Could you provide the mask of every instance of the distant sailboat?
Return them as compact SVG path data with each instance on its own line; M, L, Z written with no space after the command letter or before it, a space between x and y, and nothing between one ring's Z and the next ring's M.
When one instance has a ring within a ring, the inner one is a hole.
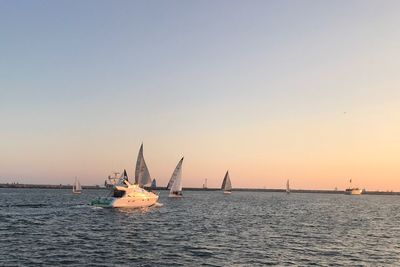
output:
M138 184L140 188L141 187L151 183L151 177L144 159L143 152L143 144L142 144L139 151L138 155L137 160L135 171L135 184Z
M290 193L290 189L289 180L288 178L286 185L286 193L289 194Z
M154 190L158 187L157 186L156 179L153 179L151 185L151 189Z
M207 189L207 179L206 177L204 184L203 185L203 189Z
M183 160L184 158L182 156L182 158L178 163L172 175L168 184L167 189L170 189L169 197L182 197L182 166Z
M82 190L81 185L78 179L77 178L76 176L75 179L72 190L74 194L81 194Z
M223 182L221 188L223 190L224 194L231 194L231 192L232 188L230 179L229 174L229 172L227 171L223 180Z

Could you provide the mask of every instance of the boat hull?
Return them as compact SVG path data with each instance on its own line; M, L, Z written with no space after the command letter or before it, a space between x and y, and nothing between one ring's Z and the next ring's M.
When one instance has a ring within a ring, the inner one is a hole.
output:
M363 191L362 189L347 189L345 193L345 194L350 195L361 195Z
M171 194L170 192L169 197L172 198L182 198L183 196L184 195Z
M223 193L226 195L230 195L231 193L231 191L224 191Z
M143 197L128 197L130 196L118 198L112 197L105 197L97 199L91 202L91 205L95 206L111 208L141 208L150 207L156 204L159 197L153 193L149 193L147 196Z
M113 202L112 207L115 208L140 208L153 206L157 201L158 200L158 196L153 197L139 199L135 199L123 198L117 199Z

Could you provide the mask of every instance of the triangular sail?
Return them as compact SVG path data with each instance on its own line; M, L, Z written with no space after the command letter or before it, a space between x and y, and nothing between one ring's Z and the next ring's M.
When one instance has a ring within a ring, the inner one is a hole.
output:
M167 189L170 189L170 192L178 192L182 191L182 165L184 157L178 163L172 175L169 183Z
M78 179L76 186L76 191L81 191L82 190L81 185Z
M229 175L229 172L227 171L223 180L223 182L221 188L222 190L227 191L231 191L232 189L231 183Z
M75 179L72 190L74 192L80 192L82 189L79 181L77 177L75 177Z
M137 184L141 187L142 187L147 184L151 183L151 177L148 169L144 159L143 152L143 144L142 144L139 151L136 164L135 175L135 184Z
M290 191L289 179L288 181L287 179L286 188L286 192L289 193Z

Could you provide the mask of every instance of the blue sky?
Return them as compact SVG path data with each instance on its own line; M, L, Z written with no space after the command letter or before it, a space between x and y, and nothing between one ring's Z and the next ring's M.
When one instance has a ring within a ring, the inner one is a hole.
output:
M1 1L0 7L0 118L2 122L0 149L4 152L0 159L0 183L10 177L26 182L67 182L77 174L86 183L95 183L114 169L133 168L138 147L143 140L152 175L167 180L181 155L185 154L188 185L202 184L204 176L209 178L210 184L219 184L225 170L234 166L232 180L241 186L258 187L283 187L287 176L297 177L299 187L331 187L345 183L350 175L368 187L379 188L377 173L385 173L385 188L400 188L395 157L376 158L377 153L392 155L399 147L394 136L399 130L399 92L400 2L394 1ZM369 170L372 161L377 164L376 171ZM349 153L360 160L354 163Z

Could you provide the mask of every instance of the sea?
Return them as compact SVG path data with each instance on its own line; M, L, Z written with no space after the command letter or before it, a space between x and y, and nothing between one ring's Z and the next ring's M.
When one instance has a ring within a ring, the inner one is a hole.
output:
M93 207L87 204L93 199L107 194L107 190L84 190L81 195L74 195L70 190L54 189L0 189L0 266L400 266L400 197L371 195L354 196L335 194L251 192L233 192L230 196L218 191L185 191L183 199L169 199L166 191L159 191L161 206L144 209L113 209Z

